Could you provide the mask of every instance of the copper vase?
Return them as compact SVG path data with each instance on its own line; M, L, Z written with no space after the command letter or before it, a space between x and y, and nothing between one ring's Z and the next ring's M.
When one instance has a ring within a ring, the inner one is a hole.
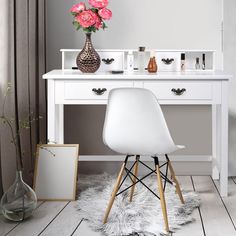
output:
M92 73L96 72L99 68L101 63L101 60L99 55L94 48L91 41L91 33L86 33L86 41L84 46L82 50L78 55L76 59L76 62L79 70L84 73Z
M149 62L148 65L148 72L151 73L156 73L158 69L158 68L155 57L151 57Z

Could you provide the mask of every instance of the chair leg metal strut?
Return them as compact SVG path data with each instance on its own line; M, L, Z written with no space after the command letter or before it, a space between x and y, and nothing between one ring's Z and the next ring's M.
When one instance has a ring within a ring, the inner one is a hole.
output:
M132 200L135 188L136 180L136 179L133 175L132 183L134 184L131 188L130 197L129 201L130 200L131 203L132 201ZM136 157L136 160L134 168L134 175L137 176L138 174L138 166L140 157L138 154Z
M181 190L172 165L167 154L166 156L165 154L166 160L165 164L160 165L159 160L157 156L151 157L154 159L155 169L151 168L140 160L140 156L136 154L136 160L129 170L127 167L127 162L129 157L134 155L127 155L118 175L112 194L107 207L103 221L104 225L106 223L113 204L116 196L121 194L131 188L129 198L130 202L132 201L136 184L141 183L145 187L155 196L160 199L163 216L166 231L169 232L169 228L167 212L165 198L164 194L167 182L176 186L176 191L180 199L181 203L185 203L182 195ZM159 196L142 181L149 176L154 173L155 173L157 177L158 190ZM151 172L145 175L144 177L140 178L137 177L139 164L143 165L151 171ZM120 191L121 188L128 176L131 180L132 184ZM160 169L166 165L165 174ZM168 177L168 169L171 175L171 181ZM126 174L122 181L122 177L125 170ZM162 178L164 181L164 187L163 183ZM132 171L134 168L134 174Z

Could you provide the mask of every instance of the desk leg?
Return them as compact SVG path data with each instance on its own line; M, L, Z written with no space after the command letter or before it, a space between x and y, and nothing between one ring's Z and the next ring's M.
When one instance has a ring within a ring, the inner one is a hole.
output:
M220 112L220 107L221 106L213 104L215 105L212 105L212 178L215 180L219 180L220 176L220 169L219 171L220 163L220 158L221 154L220 149L221 145L220 144L221 131Z
M55 128L56 138L56 142L59 144L63 144L64 142L64 105L62 104L57 104L55 108L56 116L55 124L56 130Z
M48 143L54 143L63 144L64 142L64 105L62 104L55 104L55 84L54 80L48 80L48 118L47 116L48 122L48 136L47 134Z
M55 125L55 90L54 86L55 84L54 80L48 80L47 83L48 83L47 90L48 96L47 119L47 125L48 123L47 132L47 142L50 143L54 143L56 142Z
M220 193L222 197L229 195L228 194L228 82L226 81L222 81L222 100L220 109L221 127L221 134L220 139L221 153L220 172Z

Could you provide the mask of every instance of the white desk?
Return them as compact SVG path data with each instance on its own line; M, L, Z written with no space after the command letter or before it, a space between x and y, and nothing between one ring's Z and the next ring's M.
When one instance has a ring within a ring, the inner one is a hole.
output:
M175 104L179 105L188 104L207 104L212 105L212 130L213 134L212 147L212 175L213 179L220 179L220 190L221 196L227 196L228 190L228 83L231 76L227 75L222 72L198 71L200 72L162 72L155 74L147 74L149 73L139 74L139 72L119 74L113 74L104 72L92 74L83 74L78 71L68 70L54 70L42 76L48 80L48 140L60 143L64 143L64 113L63 108L64 104L106 104L109 90L119 87L143 87L152 90L157 97L160 104ZM103 94L97 94L92 89L107 89ZM182 94L178 94L172 89L186 89Z

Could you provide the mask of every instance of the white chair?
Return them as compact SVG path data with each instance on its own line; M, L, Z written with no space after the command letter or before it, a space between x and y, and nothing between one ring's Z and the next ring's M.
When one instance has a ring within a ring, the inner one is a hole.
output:
M132 178L133 184L129 187L131 190L129 197L132 202L135 185L139 182L143 184L155 195L160 199L165 226L166 231L169 232L169 227L164 193L166 182L168 182L175 185L177 194L184 205L184 200L172 166L167 154L185 147L176 145L175 146L170 134L160 106L154 94L149 90L138 88L118 88L110 91L108 101L103 132L103 139L105 144L111 149L119 153L126 154L126 158L121 168L105 213L103 223L106 223L111 209L116 196L120 194L118 191L128 175ZM137 177L139 162L151 170L150 174L156 173L158 186L159 196L151 190L141 181L148 176L141 179ZM151 156L154 160L155 166L154 170L140 160L140 155ZM129 170L126 165L129 157L136 156L136 160L132 167ZM167 161L160 166L158 156L164 154ZM166 166L166 172L164 175L159 168ZM171 179L168 178L167 174L168 168L170 171ZM126 171L126 176L122 179L124 171ZM163 183L162 179L164 179L164 188Z

